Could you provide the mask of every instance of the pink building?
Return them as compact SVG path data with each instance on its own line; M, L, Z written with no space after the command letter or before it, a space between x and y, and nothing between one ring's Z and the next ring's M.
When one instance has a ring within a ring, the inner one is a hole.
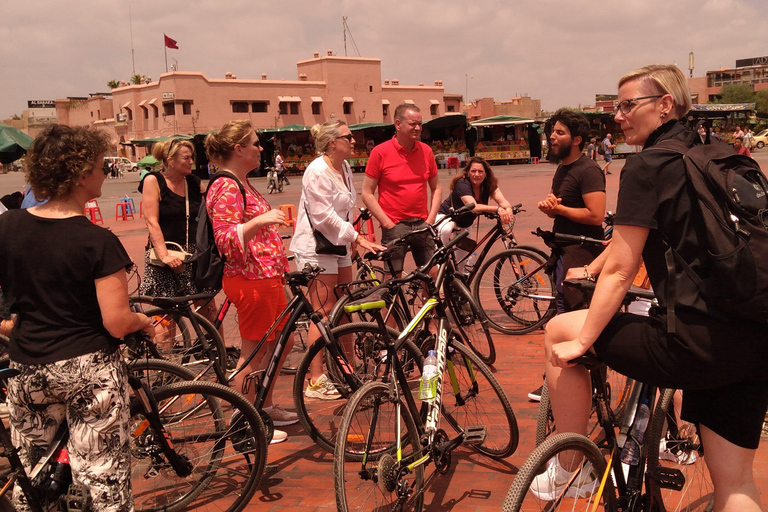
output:
M333 118L341 119L350 124L374 122L392 123L395 106L408 102L419 107L425 122L452 112L461 112L461 95L446 95L441 81L436 79L432 85L401 85L397 79L381 80L381 59L332 56L330 50L325 57L315 53L313 58L297 62L297 80L268 79L265 73L259 79L238 79L229 72L224 79L211 79L198 72L175 72L162 74L157 82L113 88L111 99L114 115L101 122L108 129L114 129L116 143L179 134L202 133L217 129L227 121L235 119L250 119L256 128L276 128L295 124L309 126ZM66 100L61 100L60 123L66 117L70 124L90 124L105 117L106 108L95 103L96 99L88 99L85 104L63 112ZM134 159L144 154L135 155L129 150L128 156ZM95 107L100 114L93 117Z

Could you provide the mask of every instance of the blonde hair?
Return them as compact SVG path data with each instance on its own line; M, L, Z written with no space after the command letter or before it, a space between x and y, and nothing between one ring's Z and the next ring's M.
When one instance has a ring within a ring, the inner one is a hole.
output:
M619 81L618 88L628 82L638 80L642 91L646 94L670 94L674 100L676 118L683 118L691 108L690 91L683 73L676 65L648 65L625 74Z
M165 141L158 142L153 145L151 155L166 167L169 160L173 159L178 151L183 147L185 147L191 150L193 157L194 155L194 146L190 141L179 139L169 139Z
M329 144L340 136L340 126L346 126L345 122L341 120L329 120L322 124L316 124L311 128L310 132L315 141L316 154L320 155L324 155L327 151Z
M242 119L226 122L216 134L212 133L206 136L204 143L207 155L209 160L220 163L229 159L233 153L236 145L245 146L254 130L250 121Z

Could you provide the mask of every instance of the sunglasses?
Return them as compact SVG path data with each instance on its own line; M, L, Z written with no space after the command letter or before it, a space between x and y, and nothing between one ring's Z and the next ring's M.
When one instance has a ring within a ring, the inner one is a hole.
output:
M336 138L341 138L345 139L349 142L351 143L354 138L352 134L350 133L351 134L342 135Z

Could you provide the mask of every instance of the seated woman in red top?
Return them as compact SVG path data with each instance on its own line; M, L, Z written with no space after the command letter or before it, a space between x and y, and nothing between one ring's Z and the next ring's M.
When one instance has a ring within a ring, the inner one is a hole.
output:
M283 284L283 275L288 269L288 260L277 226L286 226L284 212L273 210L263 196L247 181L247 174L260 165L261 148L258 137L248 120L226 122L217 133L208 135L204 141L209 160L219 162L220 170L231 172L244 187L246 206L243 210L244 199L235 180L225 177L215 181L208 192L206 203L209 217L213 225L215 241L218 249L226 258L223 281L223 291L236 307L242 344L239 367L287 305ZM241 392L246 374L265 368L280 332L276 331L262 349L261 357L257 357L235 378L235 387ZM284 426L298 422L298 416L272 403L273 384L266 398L264 410L270 415L275 426ZM281 442L287 437L285 432L276 430L272 442ZM290 343L284 351L280 363L281 367L291 350ZM252 385L247 396L252 402L256 396Z

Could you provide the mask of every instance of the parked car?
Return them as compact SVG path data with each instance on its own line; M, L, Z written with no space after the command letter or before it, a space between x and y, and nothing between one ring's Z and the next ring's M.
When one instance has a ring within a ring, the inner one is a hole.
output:
M753 136L751 147L751 149L761 149L767 145L768 145L768 128Z
M116 165L120 169L124 172L137 171L137 164L131 161L125 157L105 157L105 162L110 162Z

